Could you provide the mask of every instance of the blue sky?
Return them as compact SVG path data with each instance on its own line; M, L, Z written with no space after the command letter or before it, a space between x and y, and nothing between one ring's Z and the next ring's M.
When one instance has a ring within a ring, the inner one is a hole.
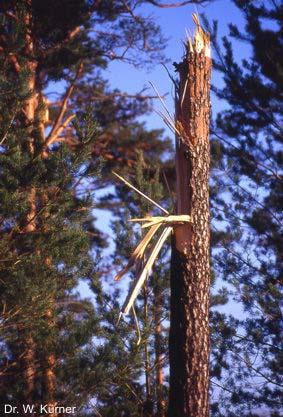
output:
M174 74L174 68L172 64L174 61L179 62L182 58L184 50L182 42L186 36L186 31L192 32L194 28L192 17L192 13L205 13L211 23L214 20L218 20L218 30L219 40L229 33L228 24L233 23L244 30L244 21L240 12L233 4L230 0L216 0L206 6L199 6L191 5L179 8L161 9L148 6L142 10L145 15L150 14L160 26L165 37L169 39L164 53L169 61L166 65L170 73ZM109 82L111 87L119 89L132 95L144 87L149 87L148 93L155 94L150 86L149 82L153 83L162 95L166 94L166 104L173 115L174 107L172 95L172 83L166 71L162 65L157 65L150 68L135 68L131 65L116 61L114 61L103 75ZM94 210L97 220L97 225L105 232L109 235L110 252L113 247L113 242L111 242L111 232L109 225L111 218L110 213L100 210ZM174 139L173 135L156 113L152 112L142 118L148 128L163 128L168 135ZM236 57L239 61L250 54L247 45L238 42L234 51ZM212 95L212 111L214 116L225 107L225 103L222 103ZM233 313L241 314L241 307L233 302L229 302L229 310ZM212 77L212 82L219 87L222 83L220 75L213 70ZM86 284L82 283L80 289L85 297L90 295ZM159 100L155 100L153 104L155 110L162 110ZM228 306L224 306L224 311ZM221 286L220 281L217 285Z
M160 26L165 37L170 39L164 52L169 61L166 65L170 73L174 74L174 69L172 65L173 61L180 62L184 51L182 43L186 36L186 30L192 31L194 27L192 20L192 13L198 12L200 14L205 13L209 21L218 20L218 25L219 39L229 33L228 24L233 23L239 27L243 27L243 19L241 13L233 4L230 0L215 0L205 6L190 5L178 8L162 9L148 6L143 9L145 15L152 15L154 19ZM148 92L154 94L149 84L150 81L156 86L161 95L167 94L166 99L166 104L173 114L172 83L162 65L157 65L153 68L147 69L136 69L129 65L118 62L112 62L105 75L108 79L111 86L132 94L140 90L144 87L150 87ZM163 122L157 114L153 113L143 118L149 128L165 128ZM237 59L241 59L249 55L248 46L242 43L237 43L235 50L235 55ZM213 115L223 108L223 103L221 103L212 96L212 103ZM212 82L219 86L221 83L220 75L213 71ZM160 104L157 99L153 105L156 110L160 109Z
M230 0L215 0L204 6L189 5L184 7L165 9L148 6L142 10L144 15L151 15L160 26L165 37L169 38L165 53L166 56L169 61L166 65L170 73L174 74L174 68L172 64L174 61L179 62L182 58L184 50L182 42L186 36L186 31L193 31L194 27L192 19L192 13L198 12L200 14L205 13L209 21L218 20L218 25L219 39L229 33L228 24L232 22L240 28L244 26L243 18L240 12L233 4ZM172 83L164 67L160 64L152 68L141 68L137 69L130 65L118 61L114 61L103 75L109 82L112 87L128 93L133 94L143 89L144 86L149 87L148 93L155 95L149 83L152 82L156 87L162 96L167 94L165 100L167 106L172 114L174 113L174 105L172 95ZM148 128L163 128L168 136L174 139L173 135L163 122L159 115L154 112L141 118ZM96 212L100 225L106 231L110 231L108 227L109 219L109 213L98 210ZM237 48L234 48L236 57L240 60L248 55L249 51L247 45L241 43L237 43ZM212 111L213 115L225 107L225 103L222 103L212 95ZM214 71L212 73L212 82L219 87L222 84L220 75ZM153 103L154 110L162 110L159 100L157 98Z

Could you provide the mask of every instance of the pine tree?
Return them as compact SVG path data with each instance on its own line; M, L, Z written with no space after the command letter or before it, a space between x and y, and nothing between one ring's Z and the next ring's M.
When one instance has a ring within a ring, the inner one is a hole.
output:
M159 153L159 132L145 133L143 126L134 122L134 116L145 109L143 97L138 105L122 97L118 91L111 95L97 71L106 67L108 62L115 59L142 64L159 58L163 43L157 26L149 18L136 14L135 2L112 1L108 3L81 1L77 2L50 0L45 2L34 0L2 1L0 8L1 20L0 54L1 64L1 171L0 175L1 191L1 292L2 327L1 342L1 402L9 401L20 407L22 403L71 404L81 408L80 415L88 412L86 405L95 397L102 399L109 389L107 378L117 377L123 368L123 362L119 362L123 352L121 339L115 349L116 354L107 356L116 339L111 338L110 330L102 326L104 317L116 315L104 306L106 297L99 283L97 269L92 259L106 243L95 227L89 209L93 203L92 193L98 182L96 157L102 154L109 163L103 172L116 162L132 164L133 154L123 156L123 148L118 149L114 140L118 134L124 149L140 141L138 147L144 146L151 157ZM82 278L90 282L97 301L97 312L89 300L82 300L75 290ZM60 82L65 90L53 103L48 98L48 90L51 82ZM96 86L86 108L80 100L91 83ZM93 335L109 342L102 347L93 343ZM107 105L98 105L97 91L105 96ZM106 133L111 137L110 153L105 147L108 143ZM125 365L132 361L133 353L125 357ZM146 142L149 136L154 140L150 149ZM114 120L113 114L117 110L122 118ZM98 120L104 132L99 131L94 120ZM49 415L56 416L58 412L52 411ZM129 108L131 125L125 126L129 121ZM99 182L104 185L108 180Z
M135 303L136 316L138 325L132 313L119 322L119 326L111 327L112 338L124 337L123 364L125 359L128 369L127 373L119 371L119 385L114 379L109 383L111 395L99 397L101 415L127 415L160 416L165 415L167 392L164 370L167 364L166 349L168 312L169 270L168 245L166 245L141 291ZM117 191L116 202L121 198L120 205L116 205L115 212L117 219L113 224L115 235L116 250L111 258L111 265L117 265L118 271L129 259L130 255L142 236L140 229L128 222L129 217L142 217L153 212L153 206L122 184L117 184ZM156 163L152 165L150 159L139 153L136 155L134 168L131 172L131 179L138 188L155 200L164 201L164 193ZM109 300L114 309L118 307L117 301L120 297L116 282L114 295L115 303L110 295ZM133 280L136 272L134 268L129 271L129 279ZM120 363L116 366L120 367Z
M83 351L89 345L94 334L99 335L99 330L93 306L87 301L80 300L74 291L80 279L94 280L93 285L99 287L89 250L92 244L96 252L103 243L95 229L90 230L89 226L94 219L88 218L92 197L87 191L97 176L91 158L98 133L93 116L87 109L81 109L76 118L71 106L71 97L79 79L94 67L104 67L112 52L117 48L127 47L129 30L135 37L133 45L141 49L141 41L148 39L151 58L159 51L154 47L158 34L157 28L150 22L146 34L142 34L134 21L122 17L125 11L118 2L106 8L84 2L49 1L44 2L25 0L1 3L1 106L1 195L3 203L1 211L1 300L4 320L2 339L2 369L1 398L4 402L8 399L19 405L23 402L38 403L43 401L52 406L59 400L67 404L70 398L79 406L91 395L84 382ZM66 82L66 91L57 103L50 103L44 91L52 80ZM92 24L105 25L116 22L116 36L105 31L105 36L91 37L89 30ZM70 379L70 369L80 377L75 380ZM57 416L56 410L49 415Z
M283 70L279 52L282 48L282 5L276 1L263 2L235 0L235 4L242 13L245 20L245 32L230 24L230 39L224 37L223 52L214 38L216 54L215 67L223 74L224 88L212 87L218 98L227 102L227 109L218 114L213 131L213 160L217 169L213 182L213 214L217 222L213 228L214 260L215 275L225 280L234 299L242 305L243 314L236 318L213 312L212 322L216 332L212 341L213 351L218 352L219 364L214 367L212 375L220 397L212 404L215 415L226 416L256 416L268 413L273 416L278 416L280 407L280 340L280 323L282 319L279 306L281 299L279 281L282 270L282 217L280 211L282 204L282 175L280 171L282 134L280 126L282 119L282 103L281 90ZM250 48L250 57L239 62L235 59L233 51L238 42L246 42Z

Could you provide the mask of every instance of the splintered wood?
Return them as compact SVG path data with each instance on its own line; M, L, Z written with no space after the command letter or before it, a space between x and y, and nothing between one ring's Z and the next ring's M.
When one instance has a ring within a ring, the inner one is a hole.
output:
M209 138L210 110L210 87L211 65L209 35L201 28L197 15L193 15L193 19L196 26L195 35L185 41L185 55L182 61L175 66L178 77L175 108L176 116L176 175L177 215L190 215L194 222L175 226L172 242L172 250L170 284L170 321L169 344L169 362L170 368L168 417L209 417L209 315L210 281L209 172L210 159Z
M115 281L119 281L132 267L135 267L135 273L136 277L131 285L127 296L121 310L120 316L124 314L128 314L134 303L151 270L154 263L161 249L167 238L171 233L174 226L186 223L191 223L191 217L187 215L169 215L168 211L143 193L115 172L114 175L130 188L142 196L168 215L166 216L160 216L129 219L130 222L138 222L143 223L141 227L144 228L149 228L149 230L135 249L129 260L127 265L114 277ZM164 229L159 237L148 251L148 247L151 241L161 226L164 226Z

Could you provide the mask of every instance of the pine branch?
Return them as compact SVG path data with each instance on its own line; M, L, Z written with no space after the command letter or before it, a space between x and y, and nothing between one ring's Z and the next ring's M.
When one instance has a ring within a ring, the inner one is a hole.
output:
M18 60L15 54L13 53L8 53L8 57L11 62L12 63L14 68L17 73L19 73L21 69L20 65L19 64ZM0 47L0 53L5 53L5 48L1 46Z
M250 163L252 163L257 169L259 166L270 172L274 178L279 179L277 180L282 181L282 175L281 175L272 168L271 167L264 164L257 159L257 160L254 159L252 155L247 152L249 151L244 151L239 148L230 141L227 140L221 136L214 130L213 129L211 133L215 135L219 140L223 141L226 145L230 146L234 149L241 153L241 157L245 159Z
M73 81L69 87L66 93L62 103L61 108L53 126L49 134L46 139L44 147L46 148L51 144L57 141L59 135L67 126L70 122L76 116L70 116L66 119L64 123L62 123L62 121L68 108L68 103L71 96L75 88L75 84L77 80L80 76L82 72L83 68L83 62L81 62L78 67L75 77Z
M55 52L62 48L65 45L74 38L75 38L76 35L81 32L82 28L79 26L78 26L68 33L66 37L62 41L46 51L42 52L42 57L44 58L49 55L50 55Z

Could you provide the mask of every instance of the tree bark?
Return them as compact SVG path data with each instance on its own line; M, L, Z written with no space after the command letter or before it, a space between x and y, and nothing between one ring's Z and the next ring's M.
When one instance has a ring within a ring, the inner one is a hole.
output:
M176 226L172 240L170 321L169 348L170 380L168 417L209 417L209 318L210 265L209 224L209 166L210 162L209 135L210 101L209 97L210 85L211 60L209 56L209 36L203 32L196 17L197 28L194 40L188 40L185 59L179 64L175 64L179 75L179 82L176 101L176 166L177 188L177 214L190 214L192 220L192 224Z
M36 366L36 352L34 340L32 335L28 334L23 336L24 339L23 344L24 353L22 359L23 376L24 378L25 384L23 396L26 403L32 404L35 399L35 388Z
M44 346L43 358L41 366L43 370L42 377L42 396L45 402L53 411L49 413L49 417L57 417L58 415L57 411L55 411L56 401L56 356L54 352L54 347L52 337L53 331L56 325L55 316L55 298L51 291L50 294L50 301L46 311L45 319L51 334L46 338L46 346ZM49 229L47 223L47 218L50 213L47 207L49 200L47 192L43 191L40 197L41 204L45 209L42 215L42 231L46 233ZM52 268L52 257L47 255L44 259L44 263L47 269ZM41 157L44 159L48 157L48 153L44 150ZM43 129L43 135L44 135L45 129ZM42 137L44 143L44 137L43 138Z
M23 335L23 345L24 353L22 361L23 363L23 376L25 383L24 396L26 402L32 404L35 399L35 392L36 386L35 382L36 378L36 348L33 335L30 329L28 333ZM27 61L27 67L30 72L29 76L28 87L31 94L29 98L25 101L24 108L24 112L29 133L28 144L28 150L32 157L35 151L35 146L33 136L34 123L36 107L35 85L36 75L36 63L33 61ZM35 218L36 214L36 189L32 185L27 191L28 196L29 210L26 217L26 221L25 232L32 233L36 230L36 222ZM32 17L29 11L27 11L25 17L26 32L25 43L25 52L27 57L32 57L34 46L31 34ZM28 2L28 6L30 6L30 2Z
M38 400L38 396L36 392L36 380L40 383L46 399L46 403L51 407L55 405L55 393L56 385L55 366L56 360L53 351L45 352L44 362L40 364L43 376L39 379L37 351L38 347L30 330L27 335L23 335L23 344L25 353L23 357L23 375L25 383L24 398L26 402L31 404ZM43 119L37 117L38 128L40 131L40 136L35 134L35 121L38 111L39 97L43 97L42 92L37 91L38 87L37 83L38 73L37 75L38 64L34 57L35 53L34 49L32 12L31 11L31 0L27 0L25 19L26 32L25 43L26 65L30 73L29 76L28 87L31 94L24 104L24 112L26 119L26 123L29 134L28 141L28 152L34 157L37 148L44 143L45 137L45 124ZM33 185L27 190L29 206L29 211L26 218L25 232L34 232L38 227L36 217L39 201L43 205L48 204L48 198L46 193L40 196L38 191ZM46 313L46 319L51 329L54 325L53 318L53 310L48 309ZM51 257L45 257L44 262L47 267L51 265ZM47 158L48 154L44 149L40 157ZM34 248L36 253L40 254L40 248ZM49 417L57 417L57 413L52 413ZM40 144L35 142L35 137L41 142ZM43 223L42 230L46 230L46 226Z
M49 417L57 417L58 415L57 411L55 411L56 402L55 397L56 399L56 375L55 371L56 363L56 358L53 347L48 345L45 353L44 354L44 358L42 363L43 371L43 378L42 382L43 396L44 401L53 411L49 413ZM54 305L53 308L48 310L46 314L46 319L48 323L51 330L55 325L54 316ZM52 345L52 341L48 344Z

